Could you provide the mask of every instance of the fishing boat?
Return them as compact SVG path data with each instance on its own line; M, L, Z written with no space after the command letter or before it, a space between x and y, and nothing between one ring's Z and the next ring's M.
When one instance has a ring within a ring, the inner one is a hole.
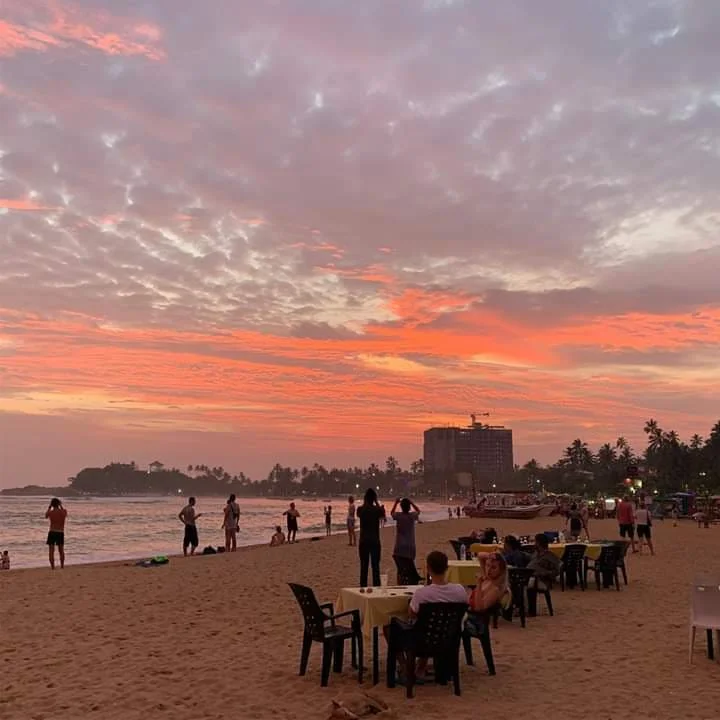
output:
M498 492L479 496L477 502L469 504L463 508L465 515L472 518L487 518L532 519L538 517L548 517L554 512L556 507L554 503L537 502L542 499L534 495L530 495L526 492Z

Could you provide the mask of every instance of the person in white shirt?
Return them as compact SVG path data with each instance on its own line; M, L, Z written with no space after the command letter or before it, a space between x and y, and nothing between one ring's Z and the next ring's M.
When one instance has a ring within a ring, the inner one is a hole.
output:
M390 627L390 642L399 642L399 647L407 647L413 642L412 631L412 622L416 619L422 604L429 603L468 603L468 593L462 585L447 582L448 558L446 554L440 551L433 551L427 556L426 565L431 581L429 585L419 587L414 594L409 607L410 624L393 621ZM427 664L427 658L418 658L416 674L417 679L421 680L424 676ZM398 662L402 668L404 664L403 653L398 653Z
M641 555L644 541L650 550L650 554L654 556L654 549L651 537L651 515L649 510L645 505L641 505L635 512L635 518L636 528L639 544L639 552Z

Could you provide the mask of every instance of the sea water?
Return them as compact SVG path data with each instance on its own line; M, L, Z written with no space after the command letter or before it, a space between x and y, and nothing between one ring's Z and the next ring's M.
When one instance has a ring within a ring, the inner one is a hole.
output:
M187 501L182 497L138 497L92 497L70 498L63 501L68 513L65 535L66 565L140 558L182 553L183 526L177 515ZM48 523L44 516L50 498L0 496L0 551L10 551L12 568L44 566L48 563L46 542ZM275 525L281 525L285 531L285 519L282 514L288 508L289 500L248 498L238 498L241 511L238 545L268 544ZM223 511L227 498L198 496L196 510L203 515L197 522L200 547L224 545ZM300 513L298 539L325 535L324 509L328 503L322 500L305 500L295 502ZM338 498L331 502L333 532L344 532L347 511L345 499ZM447 519L446 505L420 502L423 522ZM388 513L393 502L385 502Z

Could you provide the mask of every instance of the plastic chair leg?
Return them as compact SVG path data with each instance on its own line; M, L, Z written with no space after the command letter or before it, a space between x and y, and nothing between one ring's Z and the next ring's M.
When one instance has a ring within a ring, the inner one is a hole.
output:
M306 673L312 644L312 639L310 635L304 633L302 643L299 675L303 677Z
M411 651L406 651L406 697L409 699L413 698L414 694L414 688L416 680L416 658L415 653Z
M462 635L462 640L465 656L467 666L474 666L474 660L472 650L472 639L470 634L465 630Z
M689 663L692 664L693 662L693 653L696 635L696 629L695 625L690 627L689 650Z
M341 673L342 671L344 655L344 641L336 641L333 650L333 671L336 673Z
M361 685L363 681L364 661L364 643L362 633L358 633L356 640L357 650L357 655L358 681Z
M484 632L480 637L481 645L488 670L489 675L494 676L496 673L492 651L491 639L489 632Z
M333 654L333 649L334 643L331 641L327 641L323 643L322 663L321 686L326 688L328 685Z

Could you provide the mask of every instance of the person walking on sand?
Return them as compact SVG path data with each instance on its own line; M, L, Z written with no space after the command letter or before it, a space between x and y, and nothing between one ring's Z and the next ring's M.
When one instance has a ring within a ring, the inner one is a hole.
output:
M239 531L239 521L240 511L235 494L231 494L224 509L224 517L222 527L225 531L225 548L226 552L237 551L237 535Z
M351 496L348 499L348 509L346 523L348 534L349 546L356 546L356 533L355 529L356 523L356 508L354 498L355 497Z
M286 518L288 535L287 533L288 544L292 544L296 542L296 537L298 529L298 518L300 514L296 507L294 502L291 502L288 510L286 510L283 514Z
M47 543L49 550L49 561L51 569L55 570L55 548L57 545L60 561L60 568L63 569L65 563L64 540L64 530L67 517L67 510L62 506L62 502L57 498L52 498L44 517L49 520L49 530L47 538Z
M194 555L199 543L196 520L202 516L202 513L196 513L195 507L196 501L196 497L190 497L187 504L180 512L178 517L184 525L183 553L186 557L188 553L188 547L190 547L190 554Z
M654 555L654 549L651 536L651 529L652 521L651 514L644 502L635 512L635 519L639 550L639 554L642 554L643 545L645 540L649 549L651 555Z
M617 507L617 518L619 526L619 533L622 538L629 537L633 553L637 553L635 542L635 518L633 505L628 495L625 495Z
M325 510L325 523L326 535L327 537L331 536L332 530L332 506L328 505Z
M369 488L365 494L363 503L356 511L360 524L359 556L360 560L360 587L367 587L369 566L372 568L372 585L378 588L381 584L380 573L381 547L380 538L380 526L385 513L384 508L379 504L377 494L373 488Z

